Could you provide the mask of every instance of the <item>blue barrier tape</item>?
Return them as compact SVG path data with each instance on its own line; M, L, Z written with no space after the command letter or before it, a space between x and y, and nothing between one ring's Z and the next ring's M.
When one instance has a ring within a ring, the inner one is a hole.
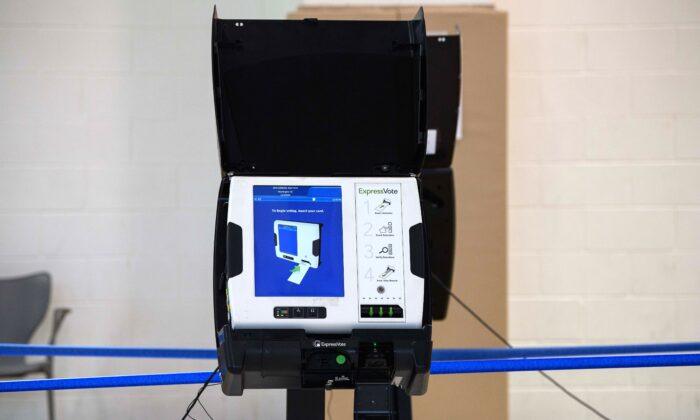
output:
M432 355L434 361L480 360L487 359L503 359L533 357L556 357L579 356L592 356L626 354L652 354L686 352L700 352L700 342L688 342L683 343L638 344L618 345L582 346L548 347L514 348L434 349Z
M524 348L485 348L463 349L433 349L433 361L441 361L499 359L534 357L593 356L623 354L643 354L687 352L700 352L700 342L680 343L642 344L593 346L544 347ZM217 359L216 350L212 349L177 348L102 347L68 346L35 345L19 344L0 344L0 356L49 356L112 357L155 358L191 359Z
M485 360L453 361L433 362L431 366L431 374L483 373L496 372L510 372L548 370L569 370L592 369L660 367L689 366L700 366L700 353L692 353L690 354L656 355L628 356L573 357L557 358L523 359Z
M75 389L98 388L125 387L170 385L195 384L203 384L212 372L183 372L176 373L115 376L72 378L43 379L31 380L0 381L0 392L14 392ZM221 382L220 377L218 373L210 382Z
M0 344L0 356L73 356L114 357L155 358L196 359L217 359L216 349L169 348L147 348L125 347L95 347L73 346L34 345L20 344Z
M621 354L640 354L689 352L700 351L700 343L696 342L686 343L636 344L600 346L540 347L520 348L444 349L433 349L433 361L440 361L499 359L507 359L529 357L595 356ZM0 356L66 356L99 357L130 357L176 359L216 359L216 350L179 348L135 347L95 347L73 346L57 346L26 344L0 344Z
M556 358L454 361L433 362L431 366L431 374L450 374L545 370L564 370L655 367L688 366L700 366L700 352L690 354L628 356L580 357ZM51 390L97 388L190 384L201 384L212 374L209 372L187 372L181 373L101 377L0 381L0 392L9 392ZM219 382L221 377L217 376L213 382Z

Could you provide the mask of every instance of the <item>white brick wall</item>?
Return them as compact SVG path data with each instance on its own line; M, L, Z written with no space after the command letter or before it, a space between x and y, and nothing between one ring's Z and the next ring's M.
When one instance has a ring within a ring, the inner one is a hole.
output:
M500 0L495 4L510 13L509 151L510 334L515 343L534 345L700 340L700 82L700 2L696 0ZM613 418L700 418L700 368L671 368L665 369L576 372L557 372L552 374ZM534 374L511 374L511 418L594 418Z
M0 278L44 269L53 275L52 305L72 307L58 341L62 344L212 347L211 268L214 214L219 175L210 67L210 25L214 2L194 0L104 0L26 1L0 0ZM198 387L174 387L58 392L57 418L179 418ZM160 361L133 359L63 358L57 360L57 376L82 376L214 369L213 361ZM226 398L214 388L203 396L208 409L217 418L280 418L284 409L283 392L247 392L244 398ZM251 2L217 1L221 17L280 18L296 7L298 0ZM0 418L32 419L45 417L44 393L0 395ZM48 332L46 321L34 339L35 343L47 342Z

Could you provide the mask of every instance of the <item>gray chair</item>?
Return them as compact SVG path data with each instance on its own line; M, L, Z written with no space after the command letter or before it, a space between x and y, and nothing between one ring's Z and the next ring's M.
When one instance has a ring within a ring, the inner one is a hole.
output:
M26 344L42 321L48 309L51 285L51 276L47 273L41 272L25 276L8 279L0 279L0 343L15 343ZM53 374L53 358L49 356L46 360L35 362L28 362L24 356L0 356L0 377L11 378L21 377L34 373L41 373L50 379ZM64 308L54 308L49 344L55 344L57 333L65 317L71 310ZM48 390L48 415L50 420L54 420L54 407L53 392Z

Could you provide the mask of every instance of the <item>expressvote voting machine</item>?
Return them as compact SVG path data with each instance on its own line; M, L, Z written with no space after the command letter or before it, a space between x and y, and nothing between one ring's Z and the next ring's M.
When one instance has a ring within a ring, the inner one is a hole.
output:
M381 411L382 394L398 389L409 396L426 393L431 357L430 275L421 201L421 172L426 150L426 33L421 10L412 21L226 20L214 16L212 34L213 85L222 176L216 216L213 283L216 337L223 392L229 395L241 395L245 389L356 389L356 413ZM360 391L371 397L358 399Z

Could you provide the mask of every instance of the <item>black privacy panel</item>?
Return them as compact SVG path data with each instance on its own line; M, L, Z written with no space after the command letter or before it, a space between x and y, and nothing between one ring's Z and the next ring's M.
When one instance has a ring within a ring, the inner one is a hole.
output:
M446 286L451 287L453 274L455 238L455 210L453 176L452 169L425 169L421 176L422 184L421 199L423 208L424 222L428 239L428 255L431 274L438 277ZM449 294L431 277L432 316L436 320L440 320L445 318L447 314Z
M419 29L423 21L399 22L318 21L242 21L216 20L213 37L214 82L222 168L226 171L260 174L310 175L357 175L418 173L424 157L425 101L424 36Z

